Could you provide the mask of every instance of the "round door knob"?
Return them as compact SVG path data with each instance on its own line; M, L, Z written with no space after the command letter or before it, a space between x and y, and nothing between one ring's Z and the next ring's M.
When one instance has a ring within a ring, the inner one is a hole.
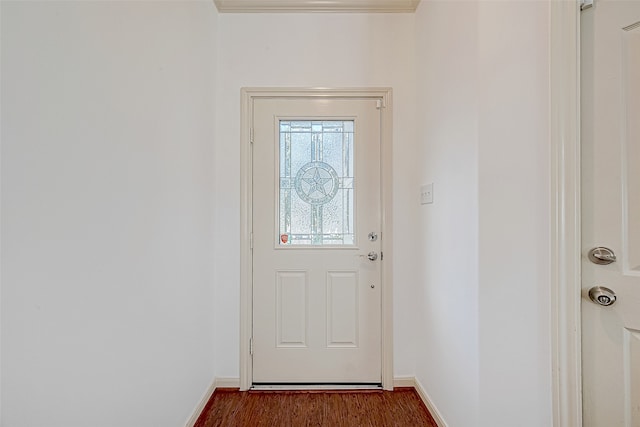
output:
M377 253L372 251L368 253L367 257L370 261L374 261L377 260L378 256L378 254Z
M615 292L610 289L606 287L600 286L595 286L590 289L588 294L591 300L595 303L602 306L610 306L615 303L617 298Z

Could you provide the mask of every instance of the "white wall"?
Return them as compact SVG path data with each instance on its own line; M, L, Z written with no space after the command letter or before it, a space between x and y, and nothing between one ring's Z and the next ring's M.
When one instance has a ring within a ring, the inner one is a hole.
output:
M2 2L2 223L2 427L159 426L182 426L211 382L214 374L213 269L214 172L213 167L216 12L212 2Z
M479 194L479 271L480 417L482 426L508 426L536 427L552 425L551 401L550 294L550 210L549 61L549 3L540 1L499 2L480 2L478 10L479 166L478 172Z
M1 306L2 426L87 426L166 426L182 425L214 377L238 377L239 321L239 152L240 88L244 86L342 87L391 86L394 91L394 289L395 376L416 375L450 426L551 426L549 319L548 2L423 1L416 14L216 14L212 2L2 2L2 115ZM435 182L435 204L418 206L418 185Z
M461 2L427 1L420 6L416 14L417 39L416 52L418 67L418 117L419 129L416 147L420 164L420 173L414 185L434 182L434 204L417 207L420 215L418 240L420 244L419 283L415 297L419 316L414 331L416 342L416 376L450 427L477 426L478 416L478 231L478 147L477 2Z
M247 86L336 87L390 86L394 89L394 145L393 149L395 217L393 241L396 247L394 268L395 342L395 375L412 375L414 371L412 321L414 272L416 266L414 231L418 190L415 186L414 119L414 16L410 14L220 14L220 23L218 88L219 86L216 156L216 174L219 214L216 231L216 319L218 343L216 358L218 377L238 377L239 299L239 202L240 87Z
M499 1L461 2L423 1L416 15L419 94L418 123L424 123L424 133L418 133L421 150L422 182L435 181L435 204L421 208L421 253L424 262L418 311L423 314L417 326L416 374L449 426L551 426L551 380L549 314L549 198L549 3L540 1L503 2Z

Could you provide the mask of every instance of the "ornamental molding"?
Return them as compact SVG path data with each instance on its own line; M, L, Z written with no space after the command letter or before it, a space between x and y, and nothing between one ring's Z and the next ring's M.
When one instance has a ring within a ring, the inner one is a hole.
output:
M219 12L224 13L230 13L307 12L349 12L372 13L414 13L421 0L213 0Z

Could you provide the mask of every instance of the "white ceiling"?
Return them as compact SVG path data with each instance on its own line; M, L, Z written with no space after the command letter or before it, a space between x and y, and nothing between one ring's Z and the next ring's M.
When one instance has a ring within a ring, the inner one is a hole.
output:
M214 0L216 6L220 12L414 12L419 4L420 0Z

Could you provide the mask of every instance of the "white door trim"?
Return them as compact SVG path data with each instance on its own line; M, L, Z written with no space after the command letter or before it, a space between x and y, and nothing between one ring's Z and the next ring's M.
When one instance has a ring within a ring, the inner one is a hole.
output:
M253 100L259 98L366 98L379 99L383 106L381 116L381 168L382 186L381 190L382 210L382 236L392 236L392 156L392 89L387 88L326 89L322 88L241 88L241 216L240 244L241 252L240 295L240 390L248 390L252 385L252 368L249 342L252 332L252 255L250 246L252 229L252 163L250 146ZM392 287L392 238L382 238L382 251L385 260L382 266L382 387L387 390L393 390Z
M550 100L551 148L550 152L551 168L551 249L551 303L553 422L554 427L582 427L581 337L581 291L580 166L580 12L579 1L551 1L550 3L550 35L551 73Z
M259 13L272 12L276 13L289 12L305 13L314 12L339 12L380 13L414 13L420 1L421 0L336 0L328 1L306 0L214 0L215 5L220 13Z

